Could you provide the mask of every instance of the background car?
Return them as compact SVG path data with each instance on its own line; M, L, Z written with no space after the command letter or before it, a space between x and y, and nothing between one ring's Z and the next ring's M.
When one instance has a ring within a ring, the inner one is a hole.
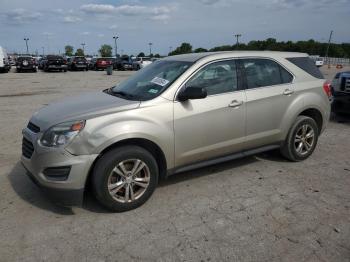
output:
M67 64L68 70L75 70L75 71L79 70L83 70L88 71L88 62L85 57L81 56L77 56L73 57L67 58Z
M334 78L330 84L333 97L332 106L332 111L336 114L350 114L350 71L346 72L341 72L336 74Z
M44 61L42 66L44 71L48 72L51 71L62 71L66 72L67 70L67 62L62 56L54 55L48 55Z
M148 64L149 66L152 62L150 57L136 57L135 61L134 59L133 62L133 69L135 70L139 70L147 66Z
M28 71L37 72L37 70L36 63L34 58L30 56L21 56L17 58L16 63L16 69L18 73L21 72Z
M320 57L319 57L315 59L315 65L318 67L322 67L324 64L324 59Z
M9 72L9 71L11 67L6 50L0 46L0 71L5 72Z
M133 70L133 61L128 55L124 55L119 58L118 57L116 64L117 62L116 68L117 66L117 70Z
M109 66L113 64L111 60L108 58L93 58L91 61L90 65L90 69L95 70L103 70L107 68Z
M46 61L46 56L42 57L38 60L38 69L43 70L44 69L44 65Z

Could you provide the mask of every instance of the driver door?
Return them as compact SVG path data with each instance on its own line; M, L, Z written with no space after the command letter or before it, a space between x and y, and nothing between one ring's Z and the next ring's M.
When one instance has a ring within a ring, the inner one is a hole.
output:
M175 165L180 166L241 151L243 148L245 137L245 93L240 87L240 79L238 79L237 69L235 60L225 60L206 65L196 73L187 81L186 86L192 86L206 88L208 96L204 99L188 100L183 102L175 101L174 106L175 157Z

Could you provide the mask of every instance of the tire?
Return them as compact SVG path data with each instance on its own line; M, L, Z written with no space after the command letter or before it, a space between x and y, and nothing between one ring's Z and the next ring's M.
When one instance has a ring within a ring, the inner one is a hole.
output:
M67 69L64 69L63 72L67 72Z
M156 161L152 155L146 150L137 146L124 146L111 150L102 156L95 165L92 175L92 185L95 196L100 203L111 211L118 212L122 212L134 209L145 203L150 197L154 191L158 183L158 166ZM138 182L134 180L131 172L125 176L120 174L122 169L119 164L124 163L124 170L131 171L137 160L146 165L139 171L134 174L137 175L136 179L142 179L146 181ZM113 196L109 193L108 184L114 184L119 183L119 188ZM148 183L147 187L142 187L132 183L139 183L144 185ZM135 199L131 200L131 191L135 194ZM118 173L113 171L118 167Z
M17 69L17 73L21 73L21 69Z
M306 116L298 116L296 120L290 129L286 139L281 149L281 154L286 158L291 161L295 162L302 161L308 158L313 152L317 144L319 134L319 130L317 124L314 119ZM310 136L313 132L313 137Z

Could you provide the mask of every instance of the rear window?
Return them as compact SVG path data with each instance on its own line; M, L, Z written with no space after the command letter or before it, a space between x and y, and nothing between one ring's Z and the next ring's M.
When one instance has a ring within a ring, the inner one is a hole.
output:
M74 60L77 61L85 61L86 60L85 57L75 57Z
M63 60L63 57L61 56L49 55L51 56L47 56L47 59L50 60Z
M320 79L324 79L324 77L313 61L308 57L293 57L291 58L287 58L288 62L289 61L303 70L313 76Z
M26 60L30 60L33 58L29 57L18 57L17 60L20 61Z

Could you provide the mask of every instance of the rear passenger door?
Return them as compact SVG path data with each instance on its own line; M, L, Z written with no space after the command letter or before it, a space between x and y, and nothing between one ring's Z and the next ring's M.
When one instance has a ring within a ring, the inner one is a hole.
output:
M282 120L293 99L294 88L293 83L294 76L289 72L281 64L271 59L261 58L240 59L240 66L244 73L246 93L246 143L245 147L248 149L274 143L281 139L281 126Z

